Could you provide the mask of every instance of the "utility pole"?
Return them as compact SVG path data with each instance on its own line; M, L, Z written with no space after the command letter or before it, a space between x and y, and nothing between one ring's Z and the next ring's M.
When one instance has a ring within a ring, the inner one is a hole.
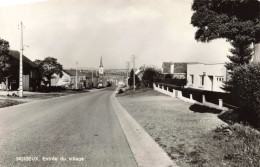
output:
M128 88L128 82L129 74L130 62L128 61L127 60L126 65L127 70L126 73L127 77L126 78L126 85Z
M76 89L78 89L78 77L77 68L78 62L76 62Z
M93 88L93 67L92 70L92 77L91 82L92 80L91 88Z
M133 80L134 92L135 90L135 62L136 56L134 55L132 56L133 68Z
M24 48L23 43L23 27L24 29L22 22L20 24L21 28L20 26L21 32L21 37L20 41L21 39L20 43L21 45L20 48L21 46L20 51L20 57L19 72L19 97L23 97L23 52Z
M128 78L129 77L129 73L130 63L128 60L126 63L127 73L126 71L127 77Z

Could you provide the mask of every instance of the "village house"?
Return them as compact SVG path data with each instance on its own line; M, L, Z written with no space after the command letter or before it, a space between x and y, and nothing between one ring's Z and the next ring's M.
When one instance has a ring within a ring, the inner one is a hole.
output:
M63 70L62 73L63 73L62 77L60 77L56 74L54 74L52 79L51 80L51 85L54 86L61 86L66 88L75 89L76 87L76 70L74 69L71 69L67 70ZM92 70L77 70L77 79L78 87L79 89L88 88L97 87L98 79L98 77L95 72L92 72Z
M25 56L23 54L23 90L28 91L35 91L40 85L41 80L40 77L39 70L38 66ZM4 81L0 84L0 89L3 90L18 90L19 86L19 69L20 53L19 51L11 50L10 51L10 58L12 62L12 69L9 76L6 77L2 79L0 79Z
M77 88L81 89L86 88L86 74L81 72L80 70L77 70L77 73L75 69L70 69L68 70L63 70L62 73L63 74L61 78L58 74L54 74L52 79L51 80L51 85L54 86L63 86L63 87L75 89L76 88L76 84L77 82L78 86Z
M182 79L186 78L187 70L187 65L190 64L194 64L197 62L163 62L162 69L162 73L165 75L170 74L171 76L171 78L177 78Z
M221 92L223 92L225 91L220 88L223 87L224 82L227 81L228 73L224 63L214 64L207 64L199 63L197 64L188 64L187 67L187 87L192 88L200 89L205 90Z

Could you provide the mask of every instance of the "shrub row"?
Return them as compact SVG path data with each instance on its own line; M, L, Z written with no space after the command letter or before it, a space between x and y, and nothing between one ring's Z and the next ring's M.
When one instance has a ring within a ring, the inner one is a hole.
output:
M39 90L37 91L42 92L61 92L66 90L66 88L59 86L53 86L49 87L45 86L41 86Z
M174 85L183 87L187 84L187 80L185 79L180 79L176 78L170 79L171 78L166 78L162 80L159 82L166 84Z

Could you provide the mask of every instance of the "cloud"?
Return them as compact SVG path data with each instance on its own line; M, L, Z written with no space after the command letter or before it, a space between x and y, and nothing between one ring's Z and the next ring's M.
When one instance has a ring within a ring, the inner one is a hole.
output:
M199 43L193 38L196 30L190 23L192 13L191 8L191 4L192 0L163 0L159 1L151 0L145 0L141 1L133 0L115 0L111 1L99 0L78 0L74 1L56 0L51 1L1 8L0 13L0 24L2 25L0 31L0 37L9 41L12 49L19 50L20 45L19 38L19 32L16 25L22 20L26 28L24 32L24 43L30 46L24 53L31 59L43 59L44 57L51 56L57 58L66 68L75 67L75 62L78 61L80 66L89 67L98 67L100 56L102 55L105 68L125 68L125 62L130 60L130 56L134 54L137 56L137 67L143 64L161 66L163 61L202 61L206 63L225 62L229 45L223 40L217 40L210 43Z
M0 0L0 7L14 6L17 5L26 4L39 2L46 1L48 0L11 0L5 1L7 0Z

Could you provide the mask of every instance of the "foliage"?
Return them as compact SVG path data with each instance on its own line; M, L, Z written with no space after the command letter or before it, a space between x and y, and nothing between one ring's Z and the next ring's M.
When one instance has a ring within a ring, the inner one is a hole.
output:
M230 43L233 47L230 51L232 54L232 56L228 56L231 62L227 63L226 64L226 68L229 70L233 71L234 67L246 64L248 64L251 59L253 50L254 49L250 48L250 45L246 45L241 43L237 41L234 41Z
M240 108L239 113L240 111L240 116L244 118L248 123L252 124L252 125L260 128L260 63L251 63L251 64L240 66L242 67L237 67L235 68L230 80L230 84L233 85L233 90L232 88L231 93L237 102Z
M55 74L59 75L61 78L63 74L62 73L63 68L61 64L57 62L57 59L52 57L47 57L43 60L36 60L33 62L37 64L38 66L39 64L39 67L40 71L43 81L45 77L48 80L49 84L50 87L51 85L51 79L53 78L53 74Z
M199 28L198 29L195 35L195 39L199 41L206 42L219 38L225 38L230 41L239 41L242 43L255 43L257 39L255 38L259 35L260 27L259 23L260 19L259 16L260 6L260 2L257 0L242 0L238 1L224 0L219 1L213 0L204 0L206 1L198 0L194 0L192 5L192 9L194 13L191 20L192 25Z
M167 79L172 79L173 75L172 77L172 74L166 74L164 78Z
M231 42L231 44L233 47L230 51L232 54L232 56L228 56L231 62L226 62L226 66L227 70L231 71L228 73L232 76L233 73L232 72L234 68L241 65L247 64L249 63L252 56L253 50L250 46L249 44L244 44L240 42L236 41ZM230 81L226 81L224 86L223 89L228 92L230 92L233 88L233 86L231 82Z
M153 87L152 86L154 82L158 82L159 81L162 74L161 73L161 72L153 67L146 67L143 74L142 81L142 83L146 88L149 84L149 87Z
M260 132L250 127L239 124L235 124L230 126L222 126L204 135L198 140L197 147L195 147L196 151L195 152L199 153L198 156L191 156L192 160L196 164L200 164L200 166L237 166L235 167L255 166L255 167L260 165L260 142L259 137L260 139Z
M4 77L8 77L6 76L10 75L11 66L12 62L10 58L10 54L9 51L10 49L9 42L5 40L0 38L0 80L3 81Z
M133 85L133 80L134 72L133 68L130 73L130 78L128 79L128 83L131 88ZM139 78L135 75L135 86L138 87L139 87L141 83Z
M260 1L256 0L241 0L237 1L233 0L204 0L206 1L198 0L194 0L192 7L192 9L194 12L192 17L191 22L194 26L198 28L195 35L195 40L203 42L209 42L215 39L224 38L231 42L234 47L234 42L238 45L234 48L239 48L243 50L243 48L249 48L248 46L253 43L256 46L258 46L260 42ZM254 51L255 57L259 56L258 50Z
M41 86L39 90L37 91L42 92L62 92L66 90L67 89L61 86L51 86L47 87L45 86Z
M178 86L183 87L187 84L187 80L186 79L172 78L174 79L166 78L160 82L168 84L170 84Z

